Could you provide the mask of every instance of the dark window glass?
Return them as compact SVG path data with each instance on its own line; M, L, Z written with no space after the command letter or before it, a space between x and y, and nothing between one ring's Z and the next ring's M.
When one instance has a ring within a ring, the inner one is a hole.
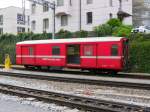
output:
M61 26L67 26L68 24L68 16L66 15L62 15L61 18Z
M91 45L88 45L84 46L84 56L93 56L93 46Z
M49 10L49 5L46 3L44 3L43 8L43 12L48 12Z
M91 24L93 21L93 16L92 12L87 12L87 24Z
M111 0L109 0L109 6L112 7L113 5L113 1Z
M34 55L34 52L32 47L29 47L29 55Z
M52 55L60 55L60 47L58 46L54 46L52 49Z
M118 56L118 45L112 45L111 52L111 56Z

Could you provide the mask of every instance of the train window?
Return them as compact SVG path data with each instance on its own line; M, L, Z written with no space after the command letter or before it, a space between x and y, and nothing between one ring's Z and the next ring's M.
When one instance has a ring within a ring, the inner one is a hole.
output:
M29 47L29 55L34 55L34 52L32 47Z
M58 46L53 46L52 49L52 55L60 55L60 47Z
M111 56L118 56L118 45L112 45L111 50Z
M84 56L93 56L93 46L91 45L88 45L84 46Z

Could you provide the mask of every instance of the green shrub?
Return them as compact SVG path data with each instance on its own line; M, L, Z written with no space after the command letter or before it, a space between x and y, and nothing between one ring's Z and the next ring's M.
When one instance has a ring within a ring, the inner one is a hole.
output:
M123 37L129 37L131 34L132 26L126 25L121 25L121 26L115 29L114 28L113 34L114 36Z
M17 35L8 34L0 35L0 62L1 64L5 62L4 61L5 54L9 54L11 58L13 64L15 64L15 49L16 43L21 41L28 40L35 40L44 39L48 39L52 37L52 34L49 33L41 34L25 33L21 33Z
M82 31L79 31L75 32L75 37L83 38L88 36L88 31L80 30Z
M56 38L72 38L72 33L69 31L61 29L56 35L57 35Z
M102 36L108 36L112 35L112 27L108 24L104 24L100 25L94 28L94 31L96 35L97 36L101 37Z
M108 24L112 27L115 28L113 27L118 27L122 25L121 21L118 19L114 18L109 20L108 19L107 24Z
M146 41L138 42L134 41L131 43L130 52L130 68L131 72L141 72L150 73L150 41Z

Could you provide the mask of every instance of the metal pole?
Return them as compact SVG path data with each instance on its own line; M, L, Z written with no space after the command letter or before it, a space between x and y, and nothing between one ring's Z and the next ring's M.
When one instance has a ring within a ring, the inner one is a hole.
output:
M53 11L53 30L52 39L55 39L55 25L56 27L55 22L55 12L56 10L55 1L53 1L53 9L52 7Z
M81 0L79 0L79 31L83 30L82 29L82 4Z

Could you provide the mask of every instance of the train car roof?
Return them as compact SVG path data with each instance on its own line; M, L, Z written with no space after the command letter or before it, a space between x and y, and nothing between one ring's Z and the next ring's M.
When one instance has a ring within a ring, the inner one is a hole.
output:
M124 37L92 37L88 38L78 38L64 39L57 39L51 40L53 39L41 40L34 40L26 41L18 42L17 45L26 44L41 44L56 43L71 43L86 42L108 42L115 41L119 41Z

